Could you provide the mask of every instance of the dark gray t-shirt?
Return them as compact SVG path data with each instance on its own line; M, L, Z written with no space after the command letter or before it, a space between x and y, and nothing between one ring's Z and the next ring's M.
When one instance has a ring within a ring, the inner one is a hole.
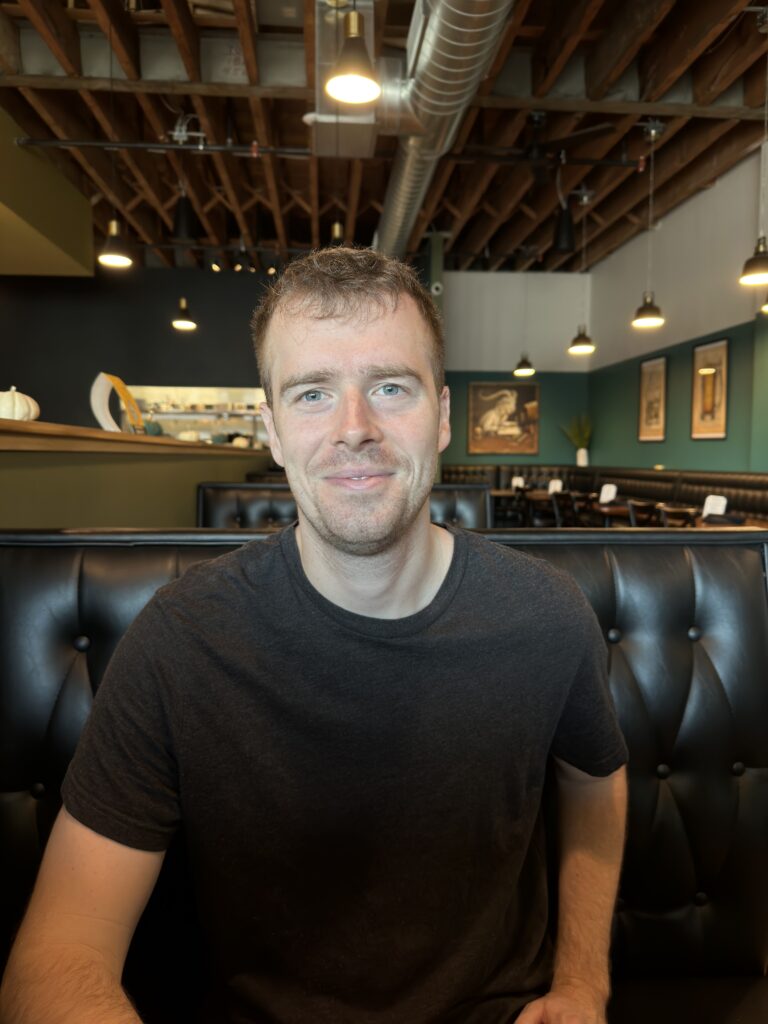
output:
M112 658L62 790L67 810L87 826L123 844L149 850L165 849L182 822L200 915L212 951L217 1021L350 1024L425 1024L432 1021L505 1022L548 981L550 957L540 803L550 753L596 776L613 772L627 757L606 684L606 652L596 617L573 579L546 563L455 529L455 552L448 574L431 605L405 619L381 620L346 612L314 590L302 571L293 527L276 536L189 569L181 579L161 589L129 629Z

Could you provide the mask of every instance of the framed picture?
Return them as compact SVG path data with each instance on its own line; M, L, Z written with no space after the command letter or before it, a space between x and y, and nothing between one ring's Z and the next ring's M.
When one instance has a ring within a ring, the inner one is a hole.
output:
M539 384L521 383L516 380L498 381L490 382L470 382L468 386L468 454L539 454Z
M728 370L728 340L724 339L718 341L693 347L691 435L691 439L726 439Z
M638 436L638 441L665 441L666 391L666 356L640 362L640 382Z

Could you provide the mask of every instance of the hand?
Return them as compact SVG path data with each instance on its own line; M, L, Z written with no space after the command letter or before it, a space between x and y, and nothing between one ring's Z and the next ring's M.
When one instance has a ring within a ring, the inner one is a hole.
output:
M596 998L594 993L574 988L561 988L551 990L548 994L528 1004L517 1019L517 1024L606 1024L604 1001Z

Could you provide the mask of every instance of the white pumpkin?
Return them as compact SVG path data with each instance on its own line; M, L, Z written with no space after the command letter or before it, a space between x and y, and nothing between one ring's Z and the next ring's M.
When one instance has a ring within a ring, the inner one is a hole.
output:
M30 397L16 390L15 386L12 386L9 392L0 392L0 418L19 420L33 420L38 418L40 414L40 408L36 401Z

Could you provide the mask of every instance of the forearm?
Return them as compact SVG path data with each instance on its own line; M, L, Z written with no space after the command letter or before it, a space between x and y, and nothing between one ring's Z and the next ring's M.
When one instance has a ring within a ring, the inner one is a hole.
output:
M617 890L624 839L626 812L626 775L623 769L608 778L589 782L574 780L572 776L558 775L560 856L558 925L553 988L585 990L592 993L596 1004L604 1006L609 994L609 951L611 924Z
M0 991L0 1024L112 1024L140 1024L140 1020L120 984L120 980L96 952L83 948L68 947L43 947L33 950L18 949L13 951Z

